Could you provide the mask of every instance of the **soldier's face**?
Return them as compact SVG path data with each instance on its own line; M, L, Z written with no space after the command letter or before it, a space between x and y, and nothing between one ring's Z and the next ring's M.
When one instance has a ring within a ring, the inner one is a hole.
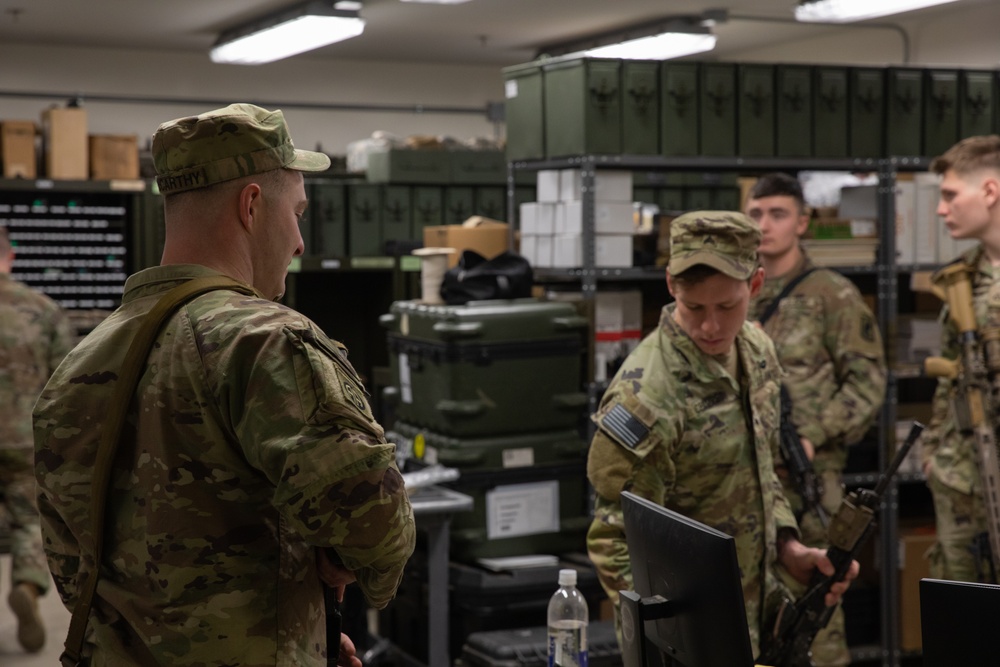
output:
M944 223L953 239L983 239L991 229L992 218L1000 215L1000 175L987 169L961 175L952 170L946 171L940 185L940 198L936 214L944 218Z
M731 350L746 317L750 300L758 294L763 283L763 269L758 269L749 281L736 279L719 273L693 285L675 281L667 274L668 288L675 299L674 319L682 329L694 342L701 351L710 355L726 354Z
M307 206L303 177L300 171L284 170L279 182L270 184L263 194L263 213L265 217L254 267L255 287L267 297L277 300L284 294L288 267L293 257L303 255L304 247L299 224Z
M794 196L777 195L749 200L747 208L747 215L759 224L762 234L759 254L765 258L775 258L783 256L797 247L800 238L805 232L808 226L808 218L800 208Z

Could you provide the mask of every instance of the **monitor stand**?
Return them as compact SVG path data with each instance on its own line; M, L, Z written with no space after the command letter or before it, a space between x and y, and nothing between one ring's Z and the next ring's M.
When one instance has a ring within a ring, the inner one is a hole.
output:
M659 595L643 598L633 591L623 590L618 592L621 610L622 648L622 657L624 667L683 667L658 650L656 656L652 654L653 645L646 640L645 621L664 619L675 615L675 603Z

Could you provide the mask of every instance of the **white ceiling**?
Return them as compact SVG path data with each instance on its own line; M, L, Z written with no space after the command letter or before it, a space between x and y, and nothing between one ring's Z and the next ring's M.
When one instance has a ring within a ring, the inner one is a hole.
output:
M307 54L311 57L506 66L528 61L545 47L621 28L674 16L700 14L704 9L726 7L735 18L717 28L719 43L714 55L725 59L727 52L804 39L836 28L747 20L739 16L790 19L797 0L636 0L475 0L459 5L418 4L396 0L366 0L361 13L367 24L363 36ZM189 51L207 53L220 31L294 4L299 0L0 0L0 43ZM953 11L945 7L912 12L905 19L930 18L934 12ZM997 0L960 0L959 4L983 4Z

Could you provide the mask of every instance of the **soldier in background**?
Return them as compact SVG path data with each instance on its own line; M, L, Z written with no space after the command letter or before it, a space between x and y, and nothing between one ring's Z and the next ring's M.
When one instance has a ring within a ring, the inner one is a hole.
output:
M817 269L799 243L808 226L809 219L799 182L787 174L775 173L762 176L750 191L746 207L748 215L760 225L762 236L759 256L766 275L762 289L750 305L749 320L758 321L767 316L762 328L772 339L785 375L783 380L792 403L792 419L822 487L820 503L829 517L835 514L843 498L842 474L847 461L847 447L861 440L876 419L884 401L887 378L882 341L873 315L854 284L833 270ZM843 666L851 663L845 635L843 610L839 607L813 644L813 658L817 667ZM784 490L798 519L803 543L820 549L829 546L826 530L815 509L804 509L802 499L788 475L782 475Z
M45 628L38 611L38 598L47 592L51 579L45 560L40 531L33 466L31 410L44 385L74 343L72 331L65 314L53 300L11 277L14 252L6 227L0 227L0 499L10 519L11 534L12 579L8 602L18 621L17 639L26 652L38 652L45 644Z
M619 590L632 589L632 578L619 494L627 490L721 531L735 538L753 654L759 654L763 623L785 591L779 564L798 582L805 583L816 568L829 575L834 570L824 551L800 544L797 525L774 469L778 437L780 367L769 337L745 320L750 299L758 293L765 277L756 260L761 231L743 213L710 211L683 214L671 223L667 285L676 302L663 308L659 328L643 339L614 376L593 419L598 426L588 456L588 476L597 493L594 519L588 534L588 550L604 588L617 606ZM840 581L826 599L834 605L848 585ZM847 581L856 576L858 565L853 565Z
M986 516L974 435L960 433L950 403L955 387L955 380L939 377L928 431L924 434L922 452L923 469L934 500L938 541L929 553L932 577L952 580L997 583L988 551ZM980 243L953 261L965 263L972 273L973 302L979 332L1000 327L1000 199L1000 135L964 138L931 163L931 170L943 176L937 213L944 221L953 239L976 239ZM961 348L957 327L944 308L942 312L942 356L951 359L960 358ZM995 411L998 398L993 396Z
M299 225L307 204L302 172L328 169L328 156L294 149L282 113L241 104L162 124L153 136L152 153L165 208L166 240L161 265L132 275L126 282L122 305L78 345L46 386L35 408L36 471L45 547L58 589L68 609L76 605L82 574L92 565L80 556L91 537L89 518L91 473L102 421L127 349L143 319L166 291L196 277L225 275L253 288L253 296L222 288L191 299L166 321L144 366L127 418L112 476L105 527L106 543L86 648L93 664L236 665L326 665L326 634L323 583L337 588L355 580L371 605L381 609L392 599L415 541L413 515L393 453L365 398L365 391L343 348L304 316L276 302L283 295L289 262L304 251ZM342 637L338 664L360 666L350 639Z

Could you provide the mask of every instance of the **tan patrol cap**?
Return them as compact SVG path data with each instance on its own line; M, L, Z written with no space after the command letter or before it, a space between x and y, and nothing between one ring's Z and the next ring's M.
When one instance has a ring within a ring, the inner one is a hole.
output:
M324 171L330 167L330 158L322 153L294 149L283 114L280 110L270 111L251 104L233 104L226 107L199 115L180 118L161 124L152 137L152 155L157 176L156 180L161 194L171 194L204 187L229 180L282 168L313 172Z
M698 264L703 264L716 269L726 275L741 280L748 279L757 267L757 252L761 238L761 233L757 224L743 213L728 211L697 211L684 214L673 220L670 226L670 252L668 266L669 273L675 276Z

